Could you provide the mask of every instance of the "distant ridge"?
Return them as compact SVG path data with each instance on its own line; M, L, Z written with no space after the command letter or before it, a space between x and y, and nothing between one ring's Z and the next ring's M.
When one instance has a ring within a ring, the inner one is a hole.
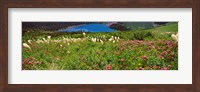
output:
M56 31L62 29L67 28L71 26L74 26L86 24L95 24L93 23L102 24L107 24L111 27L110 28L123 31L126 30L130 29L135 30L147 29L155 27L161 25L168 23L169 22L22 22L22 30L25 31L27 30L25 29L33 29L33 28L46 30L51 31Z

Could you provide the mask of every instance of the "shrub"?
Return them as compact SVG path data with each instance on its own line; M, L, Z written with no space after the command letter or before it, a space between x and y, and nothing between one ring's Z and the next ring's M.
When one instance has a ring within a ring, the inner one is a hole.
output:
M154 38L153 37L153 33L149 31L138 31L134 32L134 38L138 40L143 40L148 37ZM133 38L132 37L132 39L133 39Z

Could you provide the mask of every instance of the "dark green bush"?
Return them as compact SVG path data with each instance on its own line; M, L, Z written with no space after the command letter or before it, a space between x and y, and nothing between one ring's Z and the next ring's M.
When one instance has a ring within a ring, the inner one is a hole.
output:
M149 31L135 31L134 34L134 38L138 40L143 40L148 37L154 38L153 37L153 33Z

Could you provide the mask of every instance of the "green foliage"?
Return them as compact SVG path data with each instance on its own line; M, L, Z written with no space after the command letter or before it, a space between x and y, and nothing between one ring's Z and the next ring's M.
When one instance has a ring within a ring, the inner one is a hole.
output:
M153 35L151 31L137 31L135 32L134 33L134 38L138 40L144 40L144 39L149 37L152 38L153 38Z
M150 56L148 60L147 61L147 65L150 66L156 65L161 66L163 62L162 61L162 60L157 57L153 56Z

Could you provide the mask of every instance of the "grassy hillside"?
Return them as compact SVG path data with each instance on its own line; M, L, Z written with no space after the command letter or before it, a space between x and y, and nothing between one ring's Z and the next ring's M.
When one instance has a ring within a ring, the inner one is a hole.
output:
M135 22L137 23L126 22L121 24L125 25L124 26L128 27L133 30L138 30L147 29L154 28L153 23L151 22L143 22L139 23Z
M178 32L178 23L172 23L170 24L161 26L154 29L150 29L150 31L164 32Z

